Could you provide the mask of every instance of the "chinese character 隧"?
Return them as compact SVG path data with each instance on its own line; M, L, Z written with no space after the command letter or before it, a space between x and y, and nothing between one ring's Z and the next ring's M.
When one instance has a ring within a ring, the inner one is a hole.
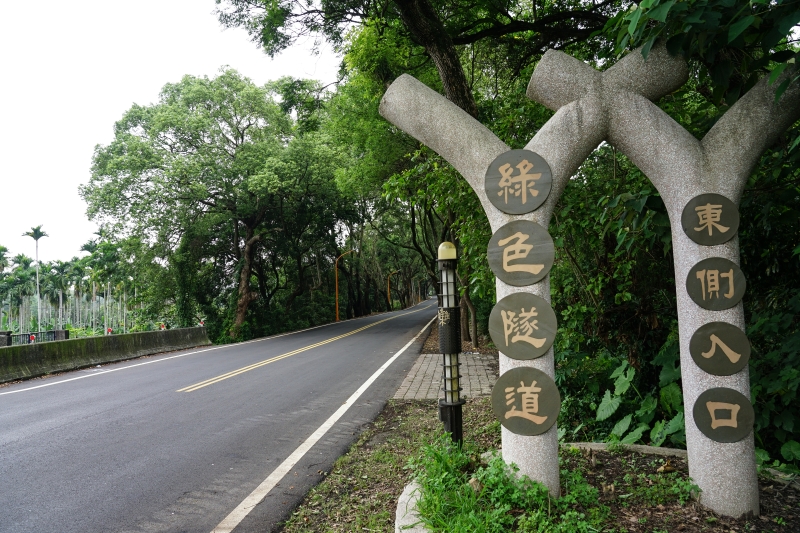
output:
M722 212L722 204L715 205L708 202L706 205L697 207L695 209L699 219L699 227L694 228L695 231L702 231L706 229L708 230L708 235L711 237L714 227L722 233L726 232L731 228L719 224Z
M720 278L728 278L728 291L722 295L726 298L732 298L735 292L734 285L734 272L732 268L728 272L724 272L720 274L719 270L707 269L709 270L701 270L697 271L696 276L701 283L703 300L706 301L706 294L708 294L708 299L719 297L720 283Z
M735 364L741 357L741 355L730 348L715 334L711 334L709 339L712 343L711 348L706 352L701 352L701 355L705 358L711 358L715 353L718 346L731 362Z
M712 429L716 429L719 427L727 427L738 428L738 413L741 407L741 405L722 402L708 402L706 402L706 406L711 416L712 421L711 426ZM717 410L729 411L730 417L728 418L719 419L715 416Z
M533 381L527 388L521 380L519 388L510 387L505 388L506 398L506 405L512 407L505 414L506 419L513 417L520 417L528 420L536 424L542 424L547 420L548 416L541 416L537 415L539 408L538 397L542 389L536 386L537 381ZM521 410L517 410L517 394L521 394Z
M529 244L524 244L531 236L518 231L509 237L498 241L499 246L504 247L503 252L503 269L507 272L527 272L536 275L544 268L544 264L511 264L512 261L517 261L526 259L533 246Z
M542 173L529 174L528 171L534 167L527 159L523 159L516 167L520 173L516 176L512 177L514 170L508 162L499 168L502 177L498 185L503 189L498 192L498 196L503 196L506 204L508 203L508 198L509 192L517 197L521 196L522 204L526 204L529 192L533 196L538 196L539 191L535 189L535 181L541 177Z
M527 313L523 307L519 314L512 311L501 310L501 315L503 322L503 326L506 346L509 346L509 335L511 343L521 342L525 342L530 344L537 348L541 348L546 342L545 338L537 338L532 336L533 331L539 329L538 322L534 317L538 316L536 309L533 305Z

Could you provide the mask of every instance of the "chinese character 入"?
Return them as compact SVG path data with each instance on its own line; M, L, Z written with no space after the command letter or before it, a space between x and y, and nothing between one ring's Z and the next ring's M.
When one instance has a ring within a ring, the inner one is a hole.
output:
M737 417L741 406L741 405L722 402L712 402L708 401L706 405L712 419L711 428L716 429L719 427L727 427L738 428L738 423ZM729 411L731 417L724 419L716 419L716 410L724 410Z
M521 380L519 388L509 387L505 388L506 398L506 406L510 405L511 409L505 413L505 418L520 417L528 420L537 424L542 424L547 420L547 416L537 416L539 408L538 401L539 393L542 389L536 386L537 381L532 381L531 385L527 388ZM521 410L517 410L516 405L516 395L521 393Z
M697 207L695 209L699 219L699 227L694 228L695 231L701 231L707 228L709 236L712 236L713 228L717 229L722 233L727 232L730 228L717 223L721 220L722 209L722 205L714 205L708 202L706 205Z
M541 173L528 174L528 172L534 165L530 163L527 159L523 159L516 167L521 172L517 176L511 177L514 171L509 163L502 165L499 169L502 177L498 185L504 190L498 191L498 196L504 196L504 200L507 205L509 192L518 197L521 196L522 204L526 204L528 192L533 196L538 196L539 191L535 189L535 181L541 177Z
M544 264L534 264L530 265L520 264L509 264L513 261L521 260L527 258L528 254L534 245L524 244L530 236L519 231L509 237L498 241L499 246L503 246L510 245L503 249L503 269L507 272L527 272L536 275L544 268ZM514 244L510 244L513 241L517 241Z
M711 358L715 353L718 346L731 362L735 364L740 359L741 355L730 348L714 334L711 334L709 339L712 343L711 348L706 352L702 352L701 355L705 358Z
M501 315L503 322L503 326L506 346L509 346L509 336L513 334L511 337L511 343L515 343L519 341L528 343L537 348L541 348L547 340L543 338L539 339L532 336L533 330L538 330L538 320L534 319L538 314L535 307L532 306L530 310L526 312L523 307L519 315L512 311L501 310Z
M705 302L707 293L710 300L712 296L718 298L720 289L719 278L728 278L728 291L722 295L726 298L730 298L734 296L734 279L733 268L728 271L720 274L719 270L710 270L701 270L697 271L696 276L701 283L703 299Z

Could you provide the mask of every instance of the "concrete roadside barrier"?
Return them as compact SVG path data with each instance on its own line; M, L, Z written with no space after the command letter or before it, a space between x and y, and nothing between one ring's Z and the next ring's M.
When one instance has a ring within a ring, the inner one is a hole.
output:
M204 327L194 327L155 331L82 338L62 341L4 347L0 347L0 383L37 377L52 373L73 370L106 363L115 362L158 353L209 345L211 344Z

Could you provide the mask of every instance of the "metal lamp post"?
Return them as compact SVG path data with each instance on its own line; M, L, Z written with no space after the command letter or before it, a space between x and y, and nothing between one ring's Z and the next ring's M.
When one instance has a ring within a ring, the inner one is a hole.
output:
M460 396L459 354L461 349L460 314L456 281L457 252L453 242L443 242L438 249L439 284L438 307L439 347L443 357L443 367L444 399L439 401L439 418L443 421L446 431L450 433L453 441L459 444L463 442L462 419L462 406L465 402Z

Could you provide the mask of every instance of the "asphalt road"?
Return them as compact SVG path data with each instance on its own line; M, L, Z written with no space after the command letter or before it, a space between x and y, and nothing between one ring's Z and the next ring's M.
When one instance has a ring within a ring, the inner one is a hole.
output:
M292 334L232 345L164 354L0 387L0 531L17 533L162 532L211 532L229 514L396 352L413 339L435 314L435 299L407 310L333 324ZM235 529L235 533L271 531L355 439L363 426L375 417L410 369L425 339L421 337L399 356Z

